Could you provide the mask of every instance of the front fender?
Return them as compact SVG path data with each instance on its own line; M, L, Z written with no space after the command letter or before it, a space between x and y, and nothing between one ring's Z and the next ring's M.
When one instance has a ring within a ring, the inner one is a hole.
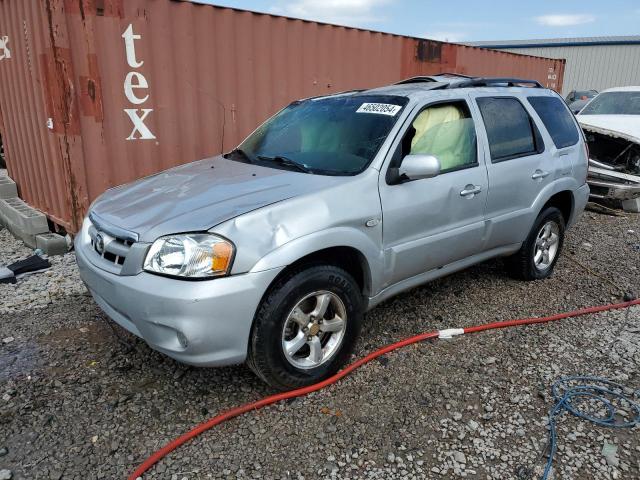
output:
M363 232L355 228L349 227L336 227L316 232L297 238L283 245L264 256L251 268L250 272L259 272L289 265L306 256L319 251L335 247L349 247L355 249L361 254L366 283L372 292L376 292L380 289L379 280L383 275L383 257L381 249L372 239Z

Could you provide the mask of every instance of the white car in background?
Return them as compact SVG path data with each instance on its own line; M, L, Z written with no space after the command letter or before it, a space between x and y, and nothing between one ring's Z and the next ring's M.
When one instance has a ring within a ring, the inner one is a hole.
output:
M596 90L574 90L567 96L565 100L570 109L574 114L578 114L590 100L594 98L598 93Z
M608 89L599 94L584 107L577 116L579 122L584 132L589 150L589 183L592 197L622 200L631 200L640 197L640 85Z

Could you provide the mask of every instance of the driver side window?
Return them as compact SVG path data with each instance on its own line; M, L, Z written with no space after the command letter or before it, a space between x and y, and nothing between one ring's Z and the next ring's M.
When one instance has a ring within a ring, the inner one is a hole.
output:
M402 156L421 154L432 155L440 159L441 173L477 166L477 147L475 126L469 109L465 101L447 102L427 107L420 112L413 121L402 141Z

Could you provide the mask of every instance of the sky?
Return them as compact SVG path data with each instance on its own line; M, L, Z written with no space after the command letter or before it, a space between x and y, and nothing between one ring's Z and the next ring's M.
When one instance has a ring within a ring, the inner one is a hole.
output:
M229 0L196 0L201 2L227 6L394 33L454 42L468 42L486 40L498 40L567 37L625 35L640 35L640 0L536 0L531 1L505 0L482 1L472 0Z

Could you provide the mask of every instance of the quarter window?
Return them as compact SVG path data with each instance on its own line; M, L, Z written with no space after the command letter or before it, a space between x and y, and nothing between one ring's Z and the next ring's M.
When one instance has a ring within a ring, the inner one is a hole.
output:
M521 103L516 98L498 97L483 97L476 99L486 127L492 161L499 161L533 154L541 152L542 142L531 118Z
M540 117L552 139L557 149L565 148L576 144L580 138L572 115L567 108L561 99L554 97L527 97L530 103Z

